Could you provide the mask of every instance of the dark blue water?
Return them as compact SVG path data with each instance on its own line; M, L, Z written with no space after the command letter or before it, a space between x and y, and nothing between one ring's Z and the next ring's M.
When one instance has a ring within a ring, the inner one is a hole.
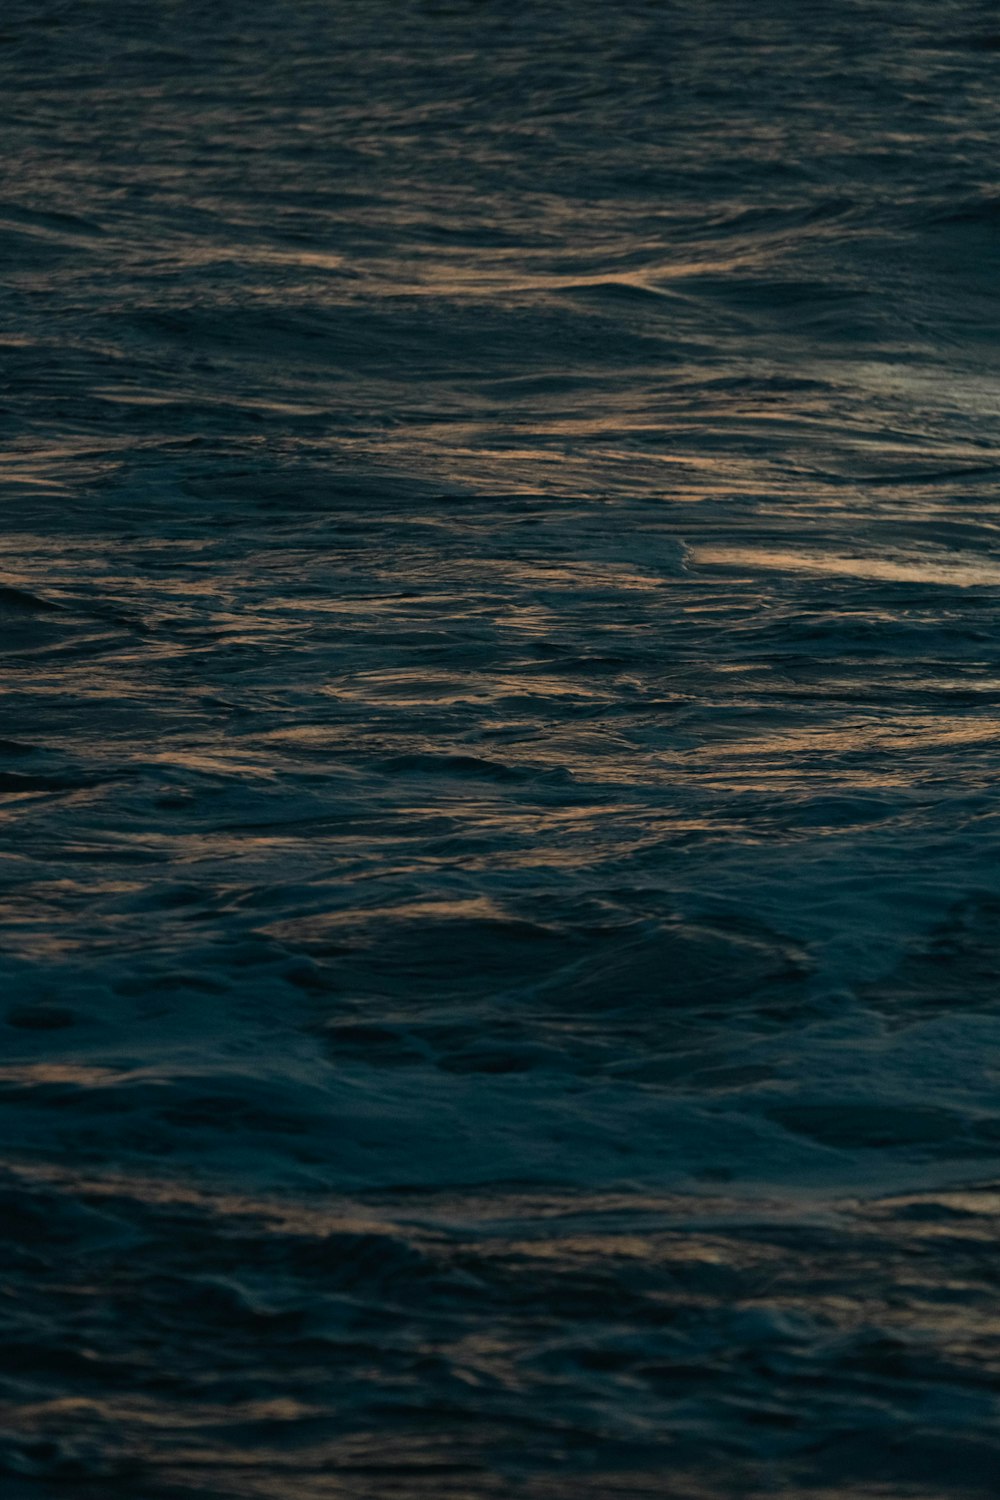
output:
M1000 1455L1000 824L996 784L1000 727L1000 21L993 6L922 0L467 3L455 0L7 0L0 18L0 472L4 486L0 562L0 966L0 1462L5 1500L426 1500L805 1499L995 1496Z

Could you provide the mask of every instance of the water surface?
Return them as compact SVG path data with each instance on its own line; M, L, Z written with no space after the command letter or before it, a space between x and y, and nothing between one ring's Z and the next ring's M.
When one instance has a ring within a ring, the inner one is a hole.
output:
M7 0L0 33L2 357L0 1099L3 1268L0 1465L10 1500L306 1500L786 1496L796 1500L994 1495L997 1471L1000 961L996 744L999 729L1000 43L993 7L933 0L491 4L405 0Z

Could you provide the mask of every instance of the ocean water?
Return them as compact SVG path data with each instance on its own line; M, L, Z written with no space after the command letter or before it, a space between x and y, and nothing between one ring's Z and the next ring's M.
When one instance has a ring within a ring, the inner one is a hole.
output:
M591 1500L995 1496L1000 1468L1000 828L996 785L1000 728L1000 26L995 7L947 0L617 0L6 0L0 19L0 479L0 835L0 1474L5 1500Z

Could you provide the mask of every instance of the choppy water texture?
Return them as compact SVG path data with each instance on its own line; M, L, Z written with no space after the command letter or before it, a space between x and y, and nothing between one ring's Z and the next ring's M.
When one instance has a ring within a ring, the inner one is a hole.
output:
M995 1495L999 1465L1000 1092L998 807L1000 480L1000 34L993 8L928 0L424 3L386 0L5 0L0 28L2 321L2 926L0 1463L9 1500L236 1500L910 1496Z

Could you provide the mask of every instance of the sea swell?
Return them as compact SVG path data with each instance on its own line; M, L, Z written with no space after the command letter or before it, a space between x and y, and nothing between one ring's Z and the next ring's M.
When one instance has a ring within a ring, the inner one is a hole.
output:
M0 1467L11 1500L365 1496L895 1496L992 1495L996 1477L997 939L998 527L997 46L986 6L846 0L824 7L671 4L241 3L10 0L0 30L6 156L0 176L1 641L0 1091L3 1278Z

